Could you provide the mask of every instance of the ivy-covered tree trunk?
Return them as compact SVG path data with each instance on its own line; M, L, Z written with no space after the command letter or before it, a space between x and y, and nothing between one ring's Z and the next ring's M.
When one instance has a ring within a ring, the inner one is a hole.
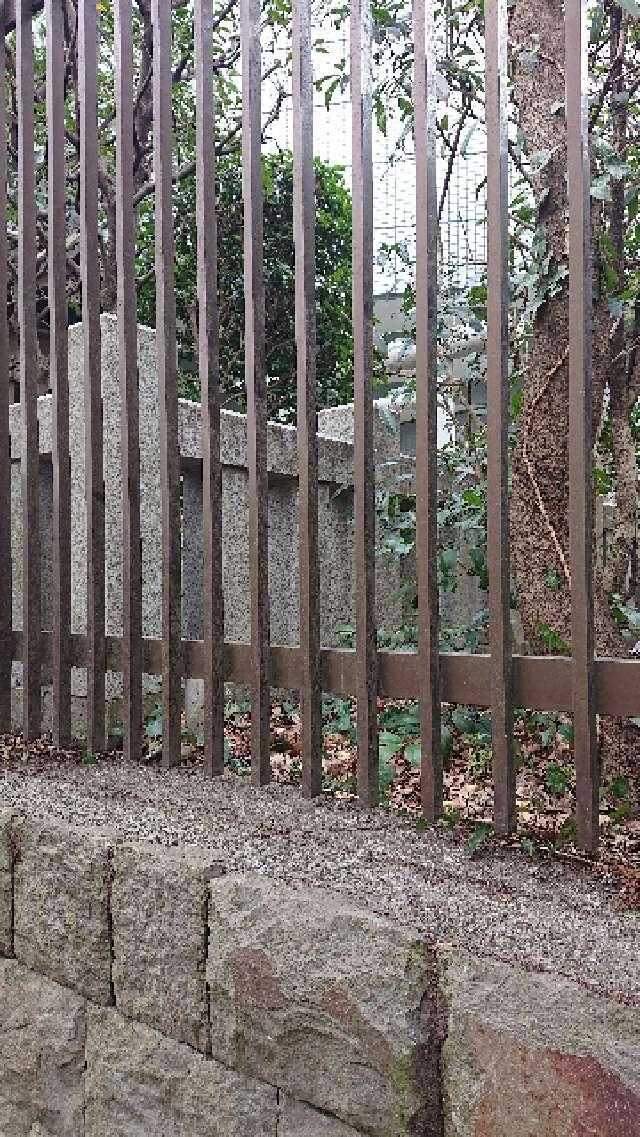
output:
M570 650L571 604L571 579L569 559L568 394L567 189L567 140L564 110L564 15L561 0L517 0L510 17L509 48L514 99L525 144L533 169L538 210L536 244L541 300L536 314L523 377L523 396L513 457L511 509L511 553L521 619L529 650L539 654L564 654ZM606 384L611 385L609 371L616 334L606 295L599 295L601 229L604 223L612 227L612 217L603 217L601 203L595 202L592 210L595 293L593 331L593 438L600 430ZM612 583L597 573L595 583L594 614L598 655L627 656L628 646L612 616L607 594ZM638 760L635 756L636 739L624 723L601 723L603 775L629 773ZM628 516L636 512L634 452L632 479L622 476L626 525L616 527L618 578L630 555ZM621 470L629 456L625 438L619 432L612 460ZM628 432L628 402L625 414Z

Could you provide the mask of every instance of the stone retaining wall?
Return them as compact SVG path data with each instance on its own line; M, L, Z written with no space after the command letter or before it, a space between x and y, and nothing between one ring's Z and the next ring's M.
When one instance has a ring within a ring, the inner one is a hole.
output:
M201 850L127 844L107 832L82 830L0 815L0 1134L5 1137L403 1137L640 1137L640 1010L600 997L560 977L535 974L425 940L417 931L380 918L320 890L294 890L263 876L230 872Z

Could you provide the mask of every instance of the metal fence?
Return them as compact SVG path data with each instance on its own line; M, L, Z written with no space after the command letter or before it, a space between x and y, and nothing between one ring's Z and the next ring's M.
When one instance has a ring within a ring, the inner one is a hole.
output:
M103 441L101 409L96 0L80 0L78 24L81 279L85 362L87 557L88 614L86 635L70 631L70 502L65 205L63 0L46 0L47 214L53 410L53 616L51 629L41 627L36 340L36 187L34 148L34 54L32 0L4 4L5 30L16 29L16 82L18 125L18 298L22 440L23 558L23 627L11 627L10 453L0 447L0 729L11 729L11 660L22 660L24 737L32 740L41 733L41 689L45 667L53 685L53 736L59 745L70 741L71 667L87 671L87 746L100 752L105 738L105 670L123 673L125 754L134 761L142 752L142 673L162 674L163 764L169 765L180 756L182 678L205 679L205 772L214 776L224 769L224 680L250 683L252 691L252 774L257 786L270 779L270 686L300 689L303 731L303 793L318 794L322 778L321 691L357 696L358 798L367 807L378 801L377 697L420 698L423 808L429 821L438 817L442 805L441 700L492 708L496 830L504 834L516 825L513 706L571 711L574 719L578 841L589 848L598 840L597 714L640 714L640 662L594 658L592 606L592 496L590 418L590 245L585 0L566 0L566 115L568 131L570 372L570 562L572 586L572 656L549 658L511 655L507 456L508 245L507 206L506 0L486 0L486 111L488 132L488 371L490 655L439 654L436 546L436 376L437 236L434 36L430 0L413 0L417 244L417 549L419 644L418 653L377 651L375 617L372 361L373 222L372 131L372 32L369 0L351 0L351 83L353 143L353 320L355 399L356 650L321 649L320 640L314 313L314 195L310 0L293 0L293 118L300 546L300 646L271 646L269 629L267 480L261 143L260 0L241 0L246 388L248 408L251 644L224 643L223 615L216 235L212 0L195 0L196 171L199 331L204 501L204 639L182 640L178 404L172 205L171 2L153 1L153 76L158 378L160 403L163 560L162 639L148 640L141 635L140 487L136 333L132 0L116 0L117 303L122 410L124 621L122 638L105 636ZM7 441L10 388L7 312L0 309L0 434ZM7 156L0 147L0 291L7 291ZM5 49L0 54L0 80L5 89ZM5 137L8 124L4 98L0 111Z

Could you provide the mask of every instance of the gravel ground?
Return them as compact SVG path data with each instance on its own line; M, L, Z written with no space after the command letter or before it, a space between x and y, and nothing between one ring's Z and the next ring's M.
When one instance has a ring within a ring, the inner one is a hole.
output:
M83 826L108 826L123 839L203 846L225 861L229 870L248 870L271 875L294 886L315 885L342 894L368 909L411 926L430 939L460 946L532 969L563 974L596 991L640 1005L640 913L617 911L615 888L590 868L532 859L511 850L490 849L471 860L455 835L447 831L417 833L415 824L382 810L368 813L323 799L315 803L305 802L296 789L274 785L256 791L245 778L229 773L211 783L189 767L168 771L110 760L91 765L63 762L7 764L0 768L0 806L25 815Z

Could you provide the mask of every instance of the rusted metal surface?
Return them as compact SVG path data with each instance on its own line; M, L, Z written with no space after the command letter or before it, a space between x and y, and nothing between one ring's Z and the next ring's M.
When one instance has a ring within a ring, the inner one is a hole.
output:
M370 0L354 0L351 4L351 42L350 46L352 114L353 278L354 428L354 486L356 593L358 798L361 805L370 807L378 803L377 682L376 665L374 453L372 373L373 367L373 173L372 150L372 24Z
M11 545L11 472L9 432L10 374L10 360L7 305L0 305L0 732L9 732L11 725L11 690L12 574ZM6 222L7 222L7 130L5 98L0 103L0 296L6 296L8 279ZM6 71L5 40L0 45L0 90L5 91Z
M293 0L293 133L295 276L296 284L295 309L297 358L297 403L299 494L300 655L303 672L301 689L303 793L308 797L317 795L322 789L322 692L320 676L320 580L318 530L318 459L315 368L316 342L315 298L315 176L313 160L313 82L311 58L311 0Z
M152 0L153 32L153 163L155 186L155 249L157 358L160 423L160 456L162 524L162 641L163 645L162 692L162 764L166 768L179 761L181 741L181 530L177 376L176 317L174 275L175 248L172 209L172 109L171 0Z
M270 704L269 643L270 633L268 567L268 502L266 441L267 419L265 371L265 304L263 258L263 193L261 159L261 63L260 30L261 6L259 0L241 0L242 94L243 98L242 143L244 215L245 359L245 373L247 400L248 505L249 519L249 558L252 659L252 778L255 784L262 785L270 780Z
M63 0L46 0L46 83L48 203L48 295L50 315L50 382L53 404L52 457L53 492L52 540L52 621L53 644L52 675L52 730L56 745L65 746L71 738L71 667L70 662L71 566L69 411L66 249L65 115L64 100L64 15Z
M36 313L36 221L34 131L34 68L31 5L25 0L19 0L17 11L16 48L16 93L18 108L18 316L20 339L21 457L21 474L23 525L23 600L22 604L23 652L22 698L23 702L23 734L26 741L38 737L41 726L41 674L40 651L41 619L41 582L39 526L39 465L37 407L38 385L38 359Z
M571 711L573 704L572 666L570 657L517 656L513 657L513 686L516 705L543 711ZM491 706L491 658L486 654L442 653L440 657L440 675L443 702L487 708ZM599 658L594 663L594 696L597 713L605 715L640 715L639 664L635 660ZM419 694L418 657L416 653L379 651L377 655L378 693L382 698L417 699ZM336 695L353 696L356 691L356 652L349 649L321 649L321 678L323 690ZM270 665L274 685L293 690L299 689L302 671L299 647L271 646ZM225 681L248 684L252 675L252 654L250 644L228 642L225 646ZM195 678L205 678L204 644L202 640L183 640L183 675ZM143 638L142 645L144 671L152 675L162 675L162 640ZM106 636L106 664L110 670L121 671L123 650L121 637ZM87 636L73 633L70 639L71 666L84 667L87 659ZM42 663L44 668L50 668L52 657L52 634L46 629L42 634ZM23 632L14 630L12 634L12 660L22 661Z
M137 361L137 303L135 281L134 150L133 139L133 71L132 0L116 0L114 13L116 125L116 229L118 360L121 410L121 452L123 560L123 638L122 665L123 687L123 751L128 760L140 758L142 743L142 607L140 493L139 404Z
M432 8L427 0L415 0L413 9L415 149L416 167L416 563L417 569L421 739L421 796L424 815L431 823L441 814L443 789L439 676L437 542L437 259L438 222L437 218L435 92L436 65Z
M196 148L196 185L199 327L199 373L202 404L204 595L203 601L204 671L204 746L205 770L208 775L221 774L224 768L224 611L222 581L222 521L220 433L219 321L217 291L217 235L215 193L214 107L212 57L213 0L196 0L195 13Z
M87 663L86 733L88 751L99 752L105 747L105 539L100 320L100 267L98 227L97 49L98 31L96 5L90 0L81 0L78 9L78 76L80 120L80 249L84 354L85 491L87 532L87 634L90 647Z
M487 528L489 595L489 634L492 663L491 680L492 765L494 785L494 814L496 831L502 835L511 832L517 825L513 726L508 493L508 422L509 400L508 360L509 342L508 183L507 28L507 0L487 0L485 11L486 74L485 107L487 131L487 277L490 284L487 291Z
M592 577L593 541L592 429L591 424L591 354L592 290L587 58L588 41L586 0L567 0L565 8L565 56L569 264L569 511L571 598L571 643L573 674L574 753L576 766L576 824L578 843L585 848L594 849L598 839L598 810L599 766L594 691L594 634Z

